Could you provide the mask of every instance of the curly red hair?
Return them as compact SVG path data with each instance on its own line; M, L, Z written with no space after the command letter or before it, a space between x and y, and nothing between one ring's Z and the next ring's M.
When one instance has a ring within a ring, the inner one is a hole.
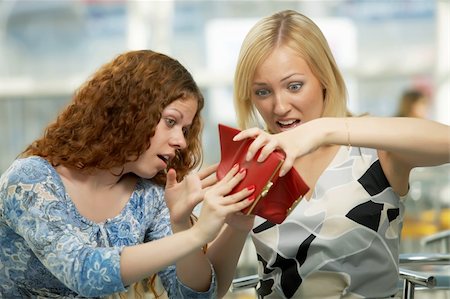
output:
M148 50L125 52L110 62L105 64L86 82L76 91L71 102L45 130L45 134L27 147L21 156L37 155L45 158L55 166L59 165L89 171L96 169L110 169L123 166L132 157L136 158L150 147L150 140L161 117L162 110L173 101L191 98L198 99L198 108L186 140L188 146L179 152L169 166L175 169L180 179L201 162L201 135L202 125L200 113L204 105L203 95L189 72L176 60L163 54ZM165 175L161 173L151 179L160 184L165 184Z

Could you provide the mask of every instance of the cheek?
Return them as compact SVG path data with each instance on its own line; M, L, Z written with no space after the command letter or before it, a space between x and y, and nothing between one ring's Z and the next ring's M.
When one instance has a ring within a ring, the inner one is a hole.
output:
M272 106L270 103L270 101L266 100L268 101L252 101L252 102L254 106L262 117L265 119L269 118L272 114Z
M149 159L151 155L149 151L150 150L147 150L140 155L138 160L136 161L144 163L148 162Z
M303 102L303 111L305 111L308 115L308 116L312 118L316 118L322 116L324 110L325 104L323 94L320 89L315 92L310 93L308 97L305 97L305 99Z

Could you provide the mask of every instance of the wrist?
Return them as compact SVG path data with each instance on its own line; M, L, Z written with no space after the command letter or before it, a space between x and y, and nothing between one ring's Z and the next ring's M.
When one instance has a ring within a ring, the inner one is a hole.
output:
M172 231L175 232L183 231L188 229L192 227L192 225L189 219L185 219L187 220L179 221L171 221Z
M350 136L349 125L346 118L325 117L323 118L317 119L318 127L315 131L319 134L321 141L320 146L335 145L349 145Z
M204 232L200 227L199 225L194 225L196 224L192 225L186 230L191 234L191 237L198 246L199 248L203 248L205 244L208 244L211 240L209 239L209 235Z

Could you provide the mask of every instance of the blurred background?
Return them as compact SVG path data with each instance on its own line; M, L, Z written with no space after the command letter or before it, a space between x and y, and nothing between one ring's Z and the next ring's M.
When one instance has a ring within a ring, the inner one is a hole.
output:
M0 0L0 137L0 172L4 171L23 148L43 132L43 128L50 122L70 99L75 89L102 64L124 51L147 48L167 54L177 59L192 72L205 95L206 105L203 114L205 125L203 138L206 164L217 162L221 158L216 125L220 123L236 126L232 100L233 74L240 45L249 28L262 17L283 9L295 9L308 16L318 24L326 36L347 83L350 109L356 114L367 113L378 116L393 116L398 114L402 98L407 91L419 92L424 99L419 117L424 117L450 125L450 2L446 0L400 0L258 1L191 1L163 0L159 1L91 0ZM401 252L417 252L424 237L450 229L450 165L415 169L411 178L411 190L406 201L407 209ZM249 241L241 257L238 276L254 273L257 261Z

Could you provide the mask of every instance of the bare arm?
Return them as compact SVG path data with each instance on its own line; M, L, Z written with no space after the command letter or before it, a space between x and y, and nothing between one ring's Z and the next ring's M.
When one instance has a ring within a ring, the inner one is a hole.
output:
M446 125L433 121L415 118L362 117L340 118L329 118L316 119L303 124L294 129L277 134L271 135L257 128L245 130L235 136L235 141L247 138L256 138L249 148L248 160L252 158L259 148L264 147L259 159L264 160L270 152L277 148L283 149L286 153L286 160L282 167L282 173L286 173L292 166L294 161L298 158L314 151L318 148L325 145L351 145L378 149L389 153L394 161L398 161L409 168L438 165L450 162L450 127Z
M328 137L332 140L341 140L338 144L342 144L343 139L347 138L347 142L358 146L378 149L378 154L382 168L390 184L395 192L402 196L406 195L409 189L409 178L410 172L414 167L431 166L439 165L450 161L450 127L436 122L415 118L386 118L364 117L357 117L345 119L324 119L325 122L330 121L329 126L334 126L342 128L342 120L344 123L345 129L343 134L342 129L332 130Z
M126 247L123 249L120 262L122 278L124 285L129 285L146 277L148 277L162 269L174 263L174 261L182 259L195 253L205 243L205 237L193 226L191 229L157 240L134 246Z
M328 129L325 134L325 143L330 144L340 144L345 145L349 139L351 144L357 146L373 148L385 151L391 154L394 160L398 160L411 168L426 166L434 166L450 162L450 127L443 124L428 120L416 118L406 118L355 117L351 118L324 118L323 121Z
M199 246L191 253L185 258L181 259L177 261L176 266L177 275L182 282L187 285L196 290L203 291L207 291L209 288L212 274L211 271L210 263L203 252L202 247L207 243L204 243ZM188 229L192 225L188 222L185 226L181 226L172 224L173 232L182 232Z
M230 225L226 225L223 230L216 239L212 242L208 248L207 254L216 271L218 279L218 288L217 293L219 298L225 296L235 275L238 262L249 231L251 228L254 220L254 216L236 215L234 217L242 219L235 219L234 223L234 227ZM240 228L236 227L238 223L242 224Z

